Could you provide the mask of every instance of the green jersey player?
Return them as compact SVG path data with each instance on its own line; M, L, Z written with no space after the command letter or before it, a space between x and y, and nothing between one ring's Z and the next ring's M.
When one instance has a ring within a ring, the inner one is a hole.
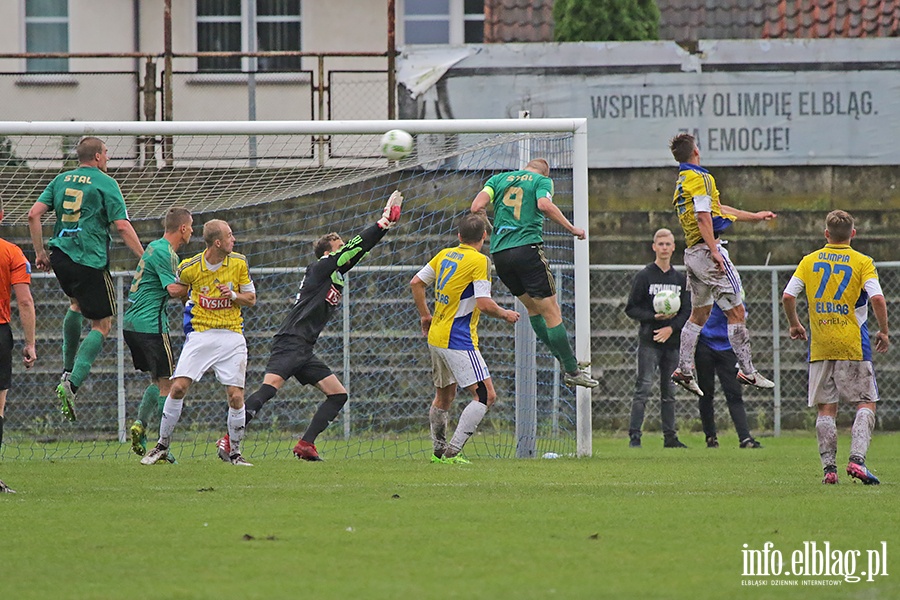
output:
M184 287L176 284L176 272L179 260L176 252L183 245L189 242L193 230L191 213L185 208L173 207L166 214L164 223L165 229L163 237L150 243L137 266L128 297L129 304L123 317L124 339L130 349L135 369L150 373L153 382L145 389L138 413L138 417L130 428L132 450L141 457L146 453L146 428L154 414L161 417L163 406L171 385L170 377L174 367L174 359L169 337L169 323L166 309L169 299L180 296Z
M75 148L80 163L77 169L60 174L48 185L28 213L29 228L36 255L35 266L44 271L53 270L61 287L70 300L70 307L63 322L63 347L64 371L56 392L61 404L61 412L72 422L76 417L74 407L75 393L86 377L109 332L113 316L116 312L115 288L108 270L108 247L111 240L109 229L114 224L126 246L139 258L143 252L142 245L129 220L124 199L116 181L106 173L109 158L106 144L96 137L84 137ZM41 218L47 211L54 211L56 218L49 252L44 248ZM83 318L91 320L91 332L81 341Z
M583 229L575 227L552 201L553 184L549 176L549 164L544 158L532 159L522 170L497 174L490 178L472 202L471 212L483 214L489 202L493 205L494 219L491 240L491 252L498 275L502 281L527 309L531 325L537 336L550 350L563 366L565 384L593 388L599 384L587 372L579 368L562 321L561 311L557 299L555 282L543 250L543 221L545 216L563 227L578 239L585 239L586 235Z

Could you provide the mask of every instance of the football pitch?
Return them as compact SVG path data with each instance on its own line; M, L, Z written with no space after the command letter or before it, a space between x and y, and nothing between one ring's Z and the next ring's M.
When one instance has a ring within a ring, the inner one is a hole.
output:
M630 449L622 437L598 437L591 459L478 459L470 465L431 464L426 459L339 459L309 464L292 459L288 442L281 458L247 456L257 466L239 469L210 457L186 459L176 465L140 466L136 458L32 460L6 460L0 464L0 478L19 493L0 495L0 597L14 599L42 598L295 599L368 598L900 598L900 572L894 557L899 551L900 434L877 434L868 461L884 484L869 487L851 481L841 468L838 486L822 486L816 443L812 433L762 439L763 450L738 449L733 433L724 434L720 449L707 449L699 435L682 436L689 449L663 449L661 437L645 436L642 449ZM839 441L839 465L845 464L850 438L844 434ZM763 574L761 562L774 571L781 558L780 575ZM824 557L834 575L817 575ZM748 575L747 556L759 558ZM873 558L878 574L867 581Z

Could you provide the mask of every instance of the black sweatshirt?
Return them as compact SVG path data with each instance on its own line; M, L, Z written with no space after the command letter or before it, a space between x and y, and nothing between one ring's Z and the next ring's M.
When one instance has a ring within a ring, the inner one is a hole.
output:
M653 261L635 275L625 311L629 317L640 322L639 337L641 344L657 344L653 340L655 330L668 326L673 327L673 333L663 345L667 347L679 347L680 332L690 315L691 309L690 295L687 288L685 275L671 266L668 272L663 272ZM680 295L681 305L679 312L671 319L662 321L654 319L656 312L653 307L654 294L665 289L672 290Z
M343 275L359 262L384 236L386 232L376 224L367 228L333 253L324 256L308 266L296 297L295 304L277 332L275 336L296 336L311 345L315 344L321 332L340 304L344 285Z

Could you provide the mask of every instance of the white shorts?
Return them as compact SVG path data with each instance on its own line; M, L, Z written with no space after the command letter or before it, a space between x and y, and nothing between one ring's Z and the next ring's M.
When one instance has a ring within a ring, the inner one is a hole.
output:
M478 382L490 378L490 373L479 350L460 350L441 348L429 345L432 364L433 383L436 388L443 388L455 383L462 388L466 388Z
M186 377L198 382L211 367L214 371L218 381L224 385L244 388L248 353L245 339L241 333L220 329L213 329L204 331L193 331L188 334L174 372L171 378Z
M684 253L684 262L687 274L688 286L690 290L692 307L700 307L711 306L714 301L724 311L742 305L740 277L730 259L728 252L721 244L717 246L724 259L724 272L719 271L716 264L713 260L708 246L704 243L699 243L686 249Z
M871 361L826 360L813 362L809 364L808 406L812 407L824 404L833 404L840 401L846 403L877 402L879 398L873 365Z

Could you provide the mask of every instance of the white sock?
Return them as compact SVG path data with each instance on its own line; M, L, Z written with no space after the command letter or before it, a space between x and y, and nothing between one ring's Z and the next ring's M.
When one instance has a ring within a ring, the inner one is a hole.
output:
M727 325L727 330L729 341L735 353L742 372L747 375L751 375L756 372L751 359L750 338L749 333L744 323L731 323Z
M851 431L851 444L849 456L861 460L864 464L875 423L875 414L870 408L862 408L857 411Z
M816 430L819 450L823 467L835 466L837 447L837 434L835 421L834 417L823 415L819 415L816 421Z
M467 441L474 433L477 427L487 412L487 406L480 402L473 400L466 406L461 415L457 427L449 444L449 448L444 456L451 457L455 456L460 452Z
M166 399L160 425L160 437L158 443L168 448L170 445L172 435L181 415L184 403L183 399L176 399L169 395Z
M240 444L245 430L246 420L246 414L244 406L238 409L229 408L227 424L230 442L231 453L232 455L240 453Z
M432 404L429 413L429 419L434 451L435 456L442 456L447 449L446 432L449 419L449 415L448 411L439 408Z
M694 363L694 359L699 336L702 327L696 324L691 321L687 321L681 330L679 360L679 367L684 374L689 375L693 375Z

